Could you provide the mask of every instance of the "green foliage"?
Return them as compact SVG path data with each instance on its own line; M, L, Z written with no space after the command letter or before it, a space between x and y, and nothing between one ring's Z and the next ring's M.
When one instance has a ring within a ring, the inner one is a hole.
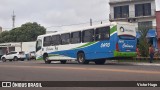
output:
M37 36L42 35L46 33L46 29L42 26L36 23L37 22L30 23L31 22L24 24L20 27L16 28L15 28L9 31L5 31L0 34L0 43L13 42L22 42L35 41L37 38Z
M143 57L147 57L149 54L149 50L148 52L149 45L148 41L146 37L148 32L151 27L140 27L139 30L139 32L141 36L139 39L139 43L138 47L141 55Z
M0 42L4 42L4 43L8 41L9 40L5 40L8 39L9 35L9 31L5 31L1 33L0 36Z

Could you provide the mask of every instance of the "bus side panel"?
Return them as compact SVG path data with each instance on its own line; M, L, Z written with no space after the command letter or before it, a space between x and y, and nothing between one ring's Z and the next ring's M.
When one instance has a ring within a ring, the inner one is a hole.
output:
M59 59L76 59L77 57L77 52L81 49L79 47L83 46L85 43L81 44L83 43L79 44L75 44L63 45L56 46L57 48L58 49L49 53L50 55L50 57L51 55L54 60L54 57L59 57Z
M86 50L89 48L84 49L84 50L86 53L86 59L90 60L91 59L100 59L107 58L105 59L114 57L114 52L116 47L116 43L118 38L117 39L117 34L115 34L111 36L110 39L111 40L100 41L95 45L91 46L89 50ZM90 50L92 51L89 51Z
M100 59L105 58L110 58L114 57L114 53L116 45L117 39L117 34L115 34L111 36L110 39L110 40L101 41L95 42L90 43L92 44L87 43L85 44L88 45L89 46L84 46L86 45L84 44L81 45L84 47L79 47L75 48L61 51L61 50L55 52L51 52L50 54L57 55L66 56L66 58L70 57L71 59L75 59L77 58L77 54L79 51L83 51L85 55L87 61L88 60ZM72 45L71 47L73 47Z
M77 54L79 51L83 51L87 60L101 59L104 58L110 58L114 57L114 53L116 46L116 44L118 40L117 33L116 33L112 35L111 35L109 40L99 41L97 42L83 43L75 45L74 44L66 45L57 46L59 49L57 51L53 50L53 51L47 53L49 54L53 57L56 57L57 55L61 57L59 58L60 60L62 56L62 60L64 58L68 59L69 56L71 60L72 59L76 59L77 58ZM51 50L56 48L54 47L53 46Z

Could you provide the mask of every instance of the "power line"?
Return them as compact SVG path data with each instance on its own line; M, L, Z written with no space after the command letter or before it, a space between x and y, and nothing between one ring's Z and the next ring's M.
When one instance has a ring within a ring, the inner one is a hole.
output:
M90 24L90 22L85 22L83 23L71 24L62 25L56 26L50 26L45 28L48 28L59 27L70 26L81 25L86 24ZM110 20L108 19L104 20L100 20L94 21L91 23L101 22L99 23Z
M69 26L74 26L78 25L89 24L91 22L85 22L81 23L72 24L60 25L54 26L44 27L47 28L60 27ZM100 20L94 21L91 23L101 22L99 23L106 21L110 19L105 19L107 20ZM13 28L9 28L5 27L5 28L2 29L11 29Z
M86 22L73 24L69 24L61 25L54 26L44 27L48 29L48 28L52 28L57 27L58 28L59 27L72 26L80 25L87 24L89 25L90 23L90 21ZM91 23L95 23L99 22L100 24L106 21L109 21L109 19L104 19L106 20L100 20L94 21ZM2 28L5 29L13 29L11 28ZM151 24L155 24L157 23L153 23Z

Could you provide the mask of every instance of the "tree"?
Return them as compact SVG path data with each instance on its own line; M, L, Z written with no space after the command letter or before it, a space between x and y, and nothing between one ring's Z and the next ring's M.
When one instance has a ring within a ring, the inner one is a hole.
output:
M8 42L9 36L9 31L5 31L1 33L0 36L0 42L3 43Z
M140 32L138 33L142 36L139 38L139 43L138 47L140 51L141 55L141 56L146 57L149 55L149 50L148 52L149 44L147 38L148 37L146 37L148 32L151 27L147 27L149 26L145 27L140 27L138 32Z
M37 38L37 36L42 35L46 33L46 29L42 26L39 24L35 22L31 23L31 22L27 23L26 23L21 26L22 27L15 28L9 31L5 31L0 34L0 43L9 42L22 42L35 41Z
M46 29L42 26L41 26L35 22L33 23L29 23L31 22L24 24L19 28L17 28L18 33L16 33L20 35L17 35L17 42L21 42L24 41L22 42L31 41L35 41L37 38L37 36L41 35L46 33Z
M25 41L29 41L27 40L31 41L35 41L36 40L38 35L41 35L46 33L46 29L38 24L34 22L35 23L27 23L22 25L19 29L20 30L19 33L21 33L20 37L23 37L24 42Z

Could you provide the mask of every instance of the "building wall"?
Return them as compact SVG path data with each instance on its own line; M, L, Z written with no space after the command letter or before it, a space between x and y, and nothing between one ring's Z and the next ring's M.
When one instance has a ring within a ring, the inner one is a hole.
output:
M4 48L0 48L0 55L3 55L7 53L7 47L2 47ZM15 51L15 47L9 47L9 52L14 51Z
M135 17L135 4L140 4L147 3L151 3L151 8L152 12L151 12L154 16L155 14L156 9L155 2L154 0L147 1L141 0L137 1L139 2L125 3L119 3L111 5L110 6L110 12L112 17L113 15L112 19L114 16L114 7L119 6L129 5L129 13L130 11L129 16L131 17ZM126 1L128 1L126 0L124 0ZM128 0L129 1L131 0Z
M0 50L2 50L2 54L0 55L6 54L7 51L7 47L5 47Z
M25 51L23 52L28 53L32 51L35 51L36 43L37 42L22 42L22 51ZM21 47L15 47L15 51L21 51Z
M110 19L114 21L118 21L122 22L120 21L128 22L128 19L127 18L121 19L117 20L119 19L114 19L114 7L119 6L129 5L129 18L135 18L135 4L152 3L151 4L151 17L147 17L147 18L140 17L136 18L136 21L134 22L138 28L138 22L148 21L152 21L153 25L151 26L156 26L155 9L156 10L155 0L138 0L134 2L134 0L125 0L119 1L121 0L117 1L119 0L112 0L114 1L110 0L110 2L118 1L116 2L118 3L110 4ZM127 2L124 1L129 1Z
M1 47L0 50L0 55L3 55L3 52Z
M156 18L157 26L157 30L158 38L160 38L160 11L157 11L156 14Z
M27 53L33 51L35 51L36 43L37 42L23 42L22 45L22 51L25 51Z
M2 55L6 53L7 49L8 46L9 48L9 52L12 51L18 51L16 52L21 51L21 43L1 43L0 46L0 55ZM36 43L37 42L22 42L22 51L25 51L23 52L28 53L32 51L35 51Z
M156 16L157 28L156 26L157 30L158 42L158 47L160 50L160 11L158 11L156 12Z

